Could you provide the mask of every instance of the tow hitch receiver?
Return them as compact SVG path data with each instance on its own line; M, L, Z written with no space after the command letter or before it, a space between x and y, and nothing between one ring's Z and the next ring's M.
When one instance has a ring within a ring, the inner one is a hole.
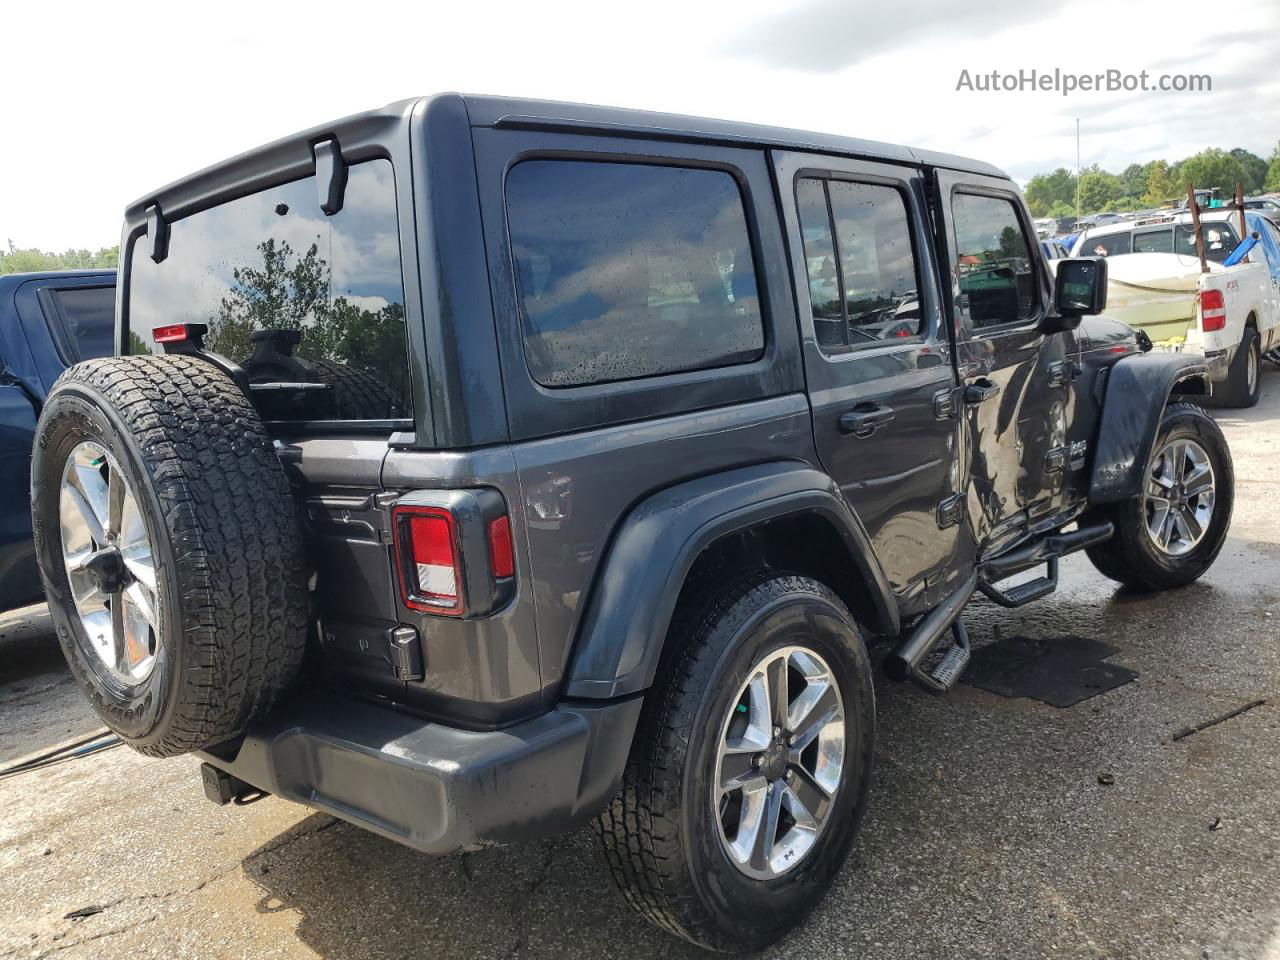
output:
M258 789L247 783L206 762L201 764L201 777L205 793L209 800L221 806L237 801L247 796L261 793Z

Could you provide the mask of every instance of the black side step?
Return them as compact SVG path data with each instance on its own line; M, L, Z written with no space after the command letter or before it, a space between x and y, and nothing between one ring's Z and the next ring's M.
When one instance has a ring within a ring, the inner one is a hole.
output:
M1046 575L1003 589L992 583L981 579L977 587L984 595L1001 606L1009 608L1019 607L1053 593L1057 588L1059 568L1059 557L1051 557L1047 562Z
M930 693L942 694L950 690L968 665L970 650L967 632L959 618L977 587L979 574L975 571L957 590L922 618L909 635L902 640L884 659L883 668L888 676L899 681L910 679ZM954 643L937 666L930 673L924 670L921 663L942 641L949 630L953 635Z
M1108 540L1114 534L1114 526L1109 521L1082 527L1072 532L1054 534L1007 552L984 562L981 567L978 589L991 600L1004 607L1018 607L1048 595L1057 589L1059 558ZM1043 563L1048 565L1045 575L1006 589L998 588L998 582Z

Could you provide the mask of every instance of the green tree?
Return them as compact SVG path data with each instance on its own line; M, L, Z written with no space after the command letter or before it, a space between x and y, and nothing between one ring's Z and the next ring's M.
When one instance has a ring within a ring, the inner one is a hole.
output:
M1054 218L1063 218L1075 216L1075 207L1073 203L1065 202L1061 200L1057 200L1049 209L1045 215Z
M1074 208L1076 178L1067 168L1059 167L1050 174L1037 174L1029 180L1025 193L1026 200L1033 215L1038 217L1047 215L1051 207L1058 202L1069 204Z
M1209 148L1182 161L1178 175L1180 183L1184 186L1189 179L1195 188L1210 189L1216 188L1224 198L1233 196L1237 183L1243 183L1246 179L1245 169L1238 159L1218 148Z
M1091 213L1100 211L1109 203L1120 198L1124 194L1120 178L1107 172L1096 168L1082 174L1080 186L1080 204L1083 213Z
M1126 197L1139 198L1146 192L1150 171L1150 164L1131 163L1123 172L1120 177L1123 192Z
M115 246L92 251L85 249L69 249L61 253L48 252L33 248L19 248L10 240L7 251L0 250L0 274L77 269L117 268L120 248Z
M1272 150L1264 184L1264 190L1269 191L1280 191L1280 143L1277 143L1276 148Z
M1146 192L1141 199L1145 206L1157 207L1178 195L1179 191L1178 185L1171 175L1169 166L1163 159L1152 162L1149 169Z
M327 306L329 275L327 262L320 257L315 243L300 257L296 257L289 243L270 238L257 245L262 258L261 266L241 266L233 269L234 285L229 294L221 299L218 313L206 338L207 349L241 361L253 352L249 334L256 330L269 328L299 330L310 321L316 321Z
M1230 155L1238 161L1244 171L1243 187L1246 194L1254 194L1263 190L1268 170L1268 162L1244 148L1237 147L1230 150Z

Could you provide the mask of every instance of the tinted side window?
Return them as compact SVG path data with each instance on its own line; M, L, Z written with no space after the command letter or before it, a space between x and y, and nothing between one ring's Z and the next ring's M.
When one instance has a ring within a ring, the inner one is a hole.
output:
M1028 242L1014 205L1010 200L973 194L958 193L952 199L952 210L957 246L957 260L962 307L966 307L972 324L976 328L1027 321L1034 315L1037 305L1037 282Z
M510 169L506 185L508 223L523 318L526 360L534 380L547 387L565 387L601 383L749 362L762 356L765 342L755 270L742 196L735 178L723 171L593 161L527 160Z
M804 178L797 183L797 200L818 343L829 350L873 343L884 339L915 336L920 332L922 317L917 298L917 273L908 212L904 198L896 188L875 184Z
M82 287L51 290L50 294L57 306L65 332L79 360L112 355L113 350L115 286L99 287Z
M1133 237L1133 244L1132 249L1134 253L1168 253L1173 251L1173 233L1171 227L1165 227L1152 231L1134 232Z
M1238 238L1232 225L1226 221L1214 221L1201 224L1201 235L1204 239L1205 253L1208 260L1220 263L1226 259L1239 243ZM1178 224L1175 231L1175 252L1185 256L1198 257L1193 230L1190 224Z
M171 224L168 256L157 265L147 254L145 243L135 245L130 261L131 286L127 310L128 353L162 353L151 336L155 326L194 321L208 325L206 347L244 366L251 381L314 385L309 387L263 391L255 397L267 418L283 420L391 420L411 416L396 195L391 162L378 158L350 166L342 210L329 217L321 211L314 177L272 187L182 218Z
M1111 256L1128 254L1132 252L1133 237L1131 232L1116 233L1087 238L1082 251L1082 256Z

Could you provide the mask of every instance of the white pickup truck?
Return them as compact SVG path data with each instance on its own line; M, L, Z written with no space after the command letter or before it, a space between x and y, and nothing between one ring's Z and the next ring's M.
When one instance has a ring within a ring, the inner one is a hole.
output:
M1203 355L1208 360L1213 394L1229 406L1248 407L1258 402L1261 355L1280 347L1280 231L1273 222L1253 211L1246 211L1246 229L1259 237L1246 262L1227 266L1238 243L1239 213L1210 211L1201 215L1201 228L1210 272L1201 272L1189 215L1109 225L1082 233L1073 246L1072 256L1107 256L1110 278L1106 315L1145 331L1157 349Z

